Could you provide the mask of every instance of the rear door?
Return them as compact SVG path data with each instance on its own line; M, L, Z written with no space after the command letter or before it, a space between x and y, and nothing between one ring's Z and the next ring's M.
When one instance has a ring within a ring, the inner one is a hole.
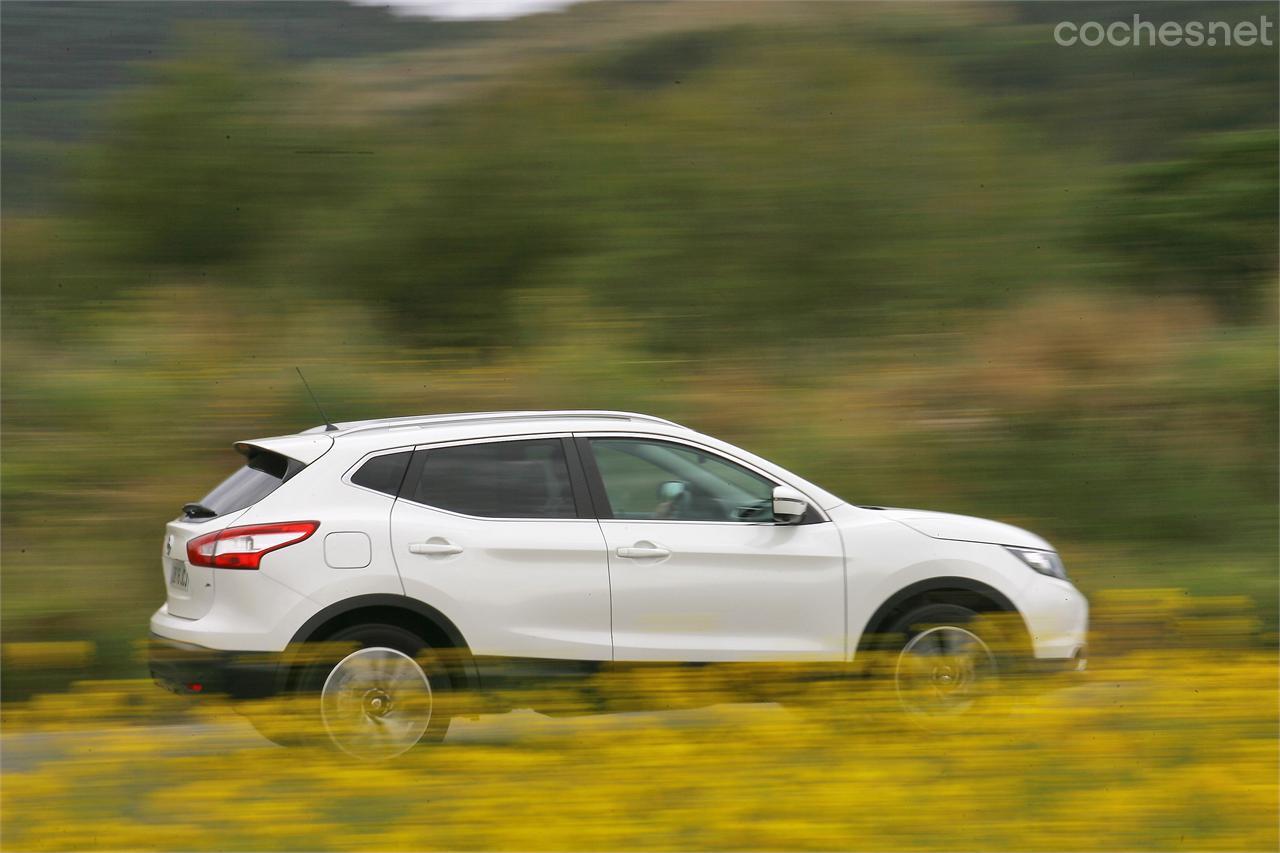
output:
M608 564L601 530L588 509L589 501L576 452L565 435L541 435L417 447L391 515L392 545L406 593L438 608L453 620L476 655L608 661L612 657Z
M608 548L612 585L612 618L615 660L721 661L842 660L845 654L844 548L836 526L813 509L803 524L777 524L772 519L772 490L777 483L762 473L704 448L669 440L635 436L603 435L579 439Z

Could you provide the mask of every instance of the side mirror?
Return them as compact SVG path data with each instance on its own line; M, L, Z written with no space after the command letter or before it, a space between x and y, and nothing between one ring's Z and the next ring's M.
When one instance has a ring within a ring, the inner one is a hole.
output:
M775 521L779 524L798 524L807 511L808 507L807 499L795 489L785 486L776 486L773 491L773 513Z

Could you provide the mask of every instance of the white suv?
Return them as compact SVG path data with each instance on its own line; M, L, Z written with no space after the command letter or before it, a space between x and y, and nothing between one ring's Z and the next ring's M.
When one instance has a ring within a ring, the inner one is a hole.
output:
M1002 611L1024 628L1028 658L1082 668L1088 609L1049 543L1029 532L995 521L924 511L853 505L762 458L672 422L638 414L602 410L439 415L324 425L298 434L237 443L248 463L167 526L162 555L168 598L151 619L151 673L163 686L183 692L223 692L242 699L294 691L317 693L321 718L337 745L359 755L392 755L445 734L442 691L486 690L513 673L591 672L605 662L796 661L850 663L877 638L893 637L898 660L930 665L897 667L898 679L925 678L941 699L963 698L998 661L976 617ZM346 648L342 657L298 656L319 641Z

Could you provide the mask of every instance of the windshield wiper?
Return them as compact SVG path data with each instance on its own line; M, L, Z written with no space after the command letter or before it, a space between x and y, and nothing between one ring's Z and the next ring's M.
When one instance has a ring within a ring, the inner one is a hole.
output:
M217 512L199 503L188 503L183 506L182 510L185 517L195 519L197 518L202 519L212 518L218 516Z

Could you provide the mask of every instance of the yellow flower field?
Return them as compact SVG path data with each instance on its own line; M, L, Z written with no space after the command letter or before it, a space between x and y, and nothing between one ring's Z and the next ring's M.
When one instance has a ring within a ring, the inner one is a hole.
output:
M959 719L920 721L902 713L892 686L874 678L848 681L780 677L774 704L723 702L697 711L693 706L738 695L747 670L733 668L612 674L589 686L596 702L638 693L672 711L550 718L519 710L503 718L455 719L448 741L388 763L363 766L319 747L277 748L258 737L234 710L216 701L168 696L143 681L82 683L72 692L5 706L2 846L7 850L157 849L188 850L748 849L753 850L1275 850L1277 841L1277 655L1263 642L1233 642L1231 631L1206 637L1182 606L1120 596L1109 605L1132 616L1128 633L1102 604L1097 650L1087 672L1005 680L998 696ZM1141 640L1136 616L1169 616L1159 608L1184 610L1179 628ZM562 697L565 708L582 701L582 695Z

